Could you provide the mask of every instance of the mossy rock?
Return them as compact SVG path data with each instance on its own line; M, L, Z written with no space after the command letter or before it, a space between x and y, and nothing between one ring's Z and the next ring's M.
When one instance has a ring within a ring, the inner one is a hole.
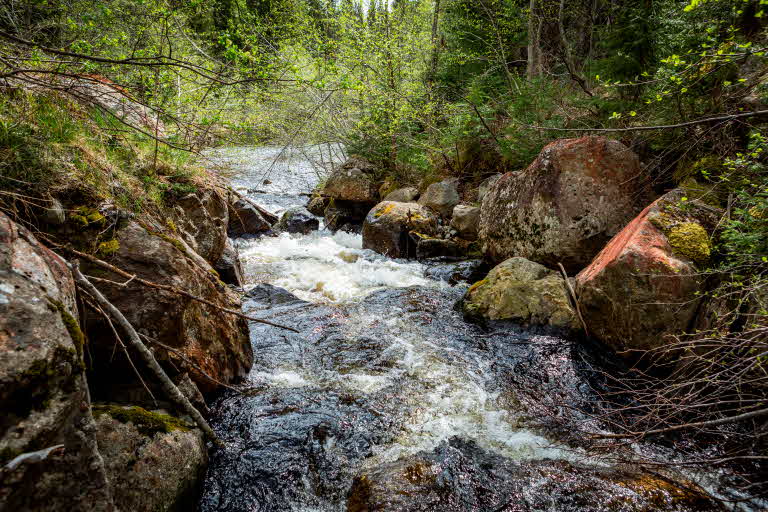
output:
M706 264L709 260L712 248L710 238L705 229L700 224L693 222L686 222L677 225L669 230L667 237L674 253L685 257L700 265Z
M702 178L708 179L719 176L724 168L723 160L714 155L709 155L692 162L681 162L677 167L673 174L673 180L678 184L682 185L687 179L691 178L695 179Z
M115 253L119 250L120 246L118 239L113 239L113 240L102 242L98 244L97 251L97 255L102 257L109 256Z
M138 406L124 406L104 404L94 404L92 408L94 416L98 417L103 414L107 414L113 418L123 423L132 423L141 434L151 436L158 432L167 433L174 431L190 431L191 427L178 418L165 414L148 411Z

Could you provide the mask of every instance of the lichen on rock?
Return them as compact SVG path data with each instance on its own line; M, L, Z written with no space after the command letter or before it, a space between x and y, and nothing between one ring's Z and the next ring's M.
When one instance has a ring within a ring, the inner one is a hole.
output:
M685 222L671 228L667 236L669 242L674 252L691 260L700 265L706 264L710 257L712 248L710 238L706 230L699 224L695 222Z

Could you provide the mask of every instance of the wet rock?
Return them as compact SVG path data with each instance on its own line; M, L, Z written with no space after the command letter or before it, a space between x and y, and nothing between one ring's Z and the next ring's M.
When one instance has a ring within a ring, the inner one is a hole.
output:
M339 201L333 200L326 209L324 213L325 227L333 232L342 231L357 233L361 232L361 226L371 206L369 203L358 203L346 201Z
M465 258L469 254L470 246L469 242L459 239L423 237L413 234L416 241L416 258L420 260L443 257L446 258Z
M419 197L419 192L417 188L413 187L406 187L398 189L391 192L384 197L382 201L387 201L404 202L408 203L411 202L415 202Z
M477 193L477 202L481 204L488 191L498 180L503 174L499 173L491 176L482 181L478 188Z
M461 237L467 240L475 240L477 237L480 215L480 208L466 205L457 205L453 210L450 226L455 229L456 233Z
M288 304L298 302L305 302L300 299L286 290L267 283L260 283L249 290L246 294L248 298L257 301L263 305L272 306L283 304Z
M61 202L56 199L52 199L50 205L44 210L43 219L46 223L53 225L60 225L65 223L66 219L66 212Z
M97 448L82 360L84 338L78 323L74 281L63 260L38 242L31 233L0 212L0 411L0 468L23 454L56 447L37 456L18 459L13 468L0 469L0 508L9 511L110 511L114 509L102 461Z
M544 148L536 160L523 172L505 174L491 186L482 204L479 235L485 256L493 262L500 262L512 256L521 256L554 268L561 262L570 273L582 270L613 236L636 215L645 203L647 195L638 158L631 150L619 142L601 137L584 137L577 139L564 139L553 142Z
M239 252L237 247L230 238L226 238L224 250L221 256L213 266L222 281L227 284L231 284L237 286L242 286L244 282L242 265L239 256Z
M431 184L427 188L418 200L418 204L428 207L434 211L445 217L450 217L454 208L459 202L459 197L455 179L449 179L443 181Z
M174 382L181 392L190 402L196 409L202 413L205 418L209 415L209 410L205 399L196 384L191 379L188 373L183 373L175 378Z
M141 333L180 352L214 378L227 384L245 377L253 360L245 321L219 309L177 294L133 283L123 286L99 281L98 287ZM132 222L116 233L119 247L110 260L115 266L149 281L172 285L223 308L239 310L240 306L239 298L219 281L212 267L193 254L177 238L152 226ZM136 381L131 367L119 349L113 357L115 340L111 328L98 316L89 316L87 325L93 358L94 372L92 378L99 384L94 386L95 393L108 392L112 383L119 379L128 382ZM166 370L173 375L186 365L172 352L168 352L154 345L156 357L165 362ZM216 387L211 381L190 368L190 375L203 392L208 393ZM119 282L126 280L103 269L89 266L83 268L87 273Z
M481 318L487 320L507 320L528 325L549 325L553 327L576 329L578 324L575 312L570 303L564 279L556 272L550 270L543 266L520 257L515 257L507 260L493 268L485 279L472 285L465 296L462 309L465 315L471 318Z
M474 283L484 278L490 269L484 261L480 260L470 260L459 262L434 262L425 270L425 276L429 278L444 281L451 285L455 285L462 282L469 283Z
M285 211L279 222L274 226L276 230L289 233L300 233L305 235L319 228L319 220L305 208L300 206L291 208Z
M325 211L329 204L330 199L325 197L319 196L313 196L307 204L306 207L308 211L314 215L319 216L324 216Z
M268 221L254 205L244 199L240 199L230 206L229 217L228 234L233 237L237 237L249 234L259 234L267 232L271 229L271 225Z
M363 226L363 248L370 249L390 257L399 258L415 256L417 246L410 239L409 232L414 231L424 235L433 235L437 229L437 221L435 216L429 209L416 203L405 203L388 201L380 203L368 213Z
M106 468L115 501L121 509L139 512L181 512L194 510L208 459L203 433L186 422L170 416L164 411L148 411L138 407L127 407L112 405L95 405L94 409L97 429L96 435Z
M185 196L177 200L174 209L176 213L173 221L177 232L192 249L209 262L215 262L221 257L224 250L227 238L227 229L229 221L229 214L226 200L215 188L202 188L193 193Z
M357 477L348 497L346 511L351 512L386 511L396 512L440 510L450 512L463 512L479 510L542 511L547 510L613 512L676 511L723 510L702 491L689 484L679 485L646 474L612 471L591 467L583 467L561 460L514 461L483 450L473 442L453 438L429 452L424 452L371 468Z
M378 191L373 176L376 170L371 163L359 157L351 157L330 175L322 191L322 195L337 200L375 204L378 199Z
M591 334L618 351L630 349L651 349L669 343L672 335L683 333L690 325L696 313L704 283L697 270L707 263L712 246L710 235L719 217L720 210L696 200L682 201L685 191L675 189L651 204L621 231L576 278L576 288L585 321Z

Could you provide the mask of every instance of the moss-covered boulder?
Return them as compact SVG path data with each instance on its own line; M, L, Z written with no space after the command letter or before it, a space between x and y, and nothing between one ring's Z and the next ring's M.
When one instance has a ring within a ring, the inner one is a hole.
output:
M620 142L600 137L584 137L577 139L566 139L555 141L544 148L536 160L523 172L505 174L491 185L482 202L479 235L486 258L497 263L513 256L521 256L554 268L560 262L572 273L584 268L612 237L622 229L647 203L648 197L638 156Z
M85 339L79 326L73 279L63 260L40 244L30 233L0 212L0 411L0 504L0 510L17 511L110 511L113 506L102 462L97 449L82 361Z
M195 509L200 485L207 466L207 451L203 434L190 423L161 411L148 411L138 406L94 405L97 429L96 436L111 485L115 502L120 504L120 509L138 512L181 512Z
M390 257L397 258L412 257L416 255L416 243L411 239L410 232L415 232L429 236L434 235L437 230L437 216L427 208L416 203L408 203L385 201L375 206L368 214L363 225L363 248L370 249Z
M83 265L87 274L104 279L96 283L102 292L127 318L145 338L147 343L172 376L185 368L204 393L214 390L218 385L197 370L190 362L218 381L228 383L238 381L246 376L252 363L252 353L245 320L225 312L221 308L240 310L240 298L221 282L215 270L189 247L173 232L163 226L131 222L115 234L120 246L110 258L110 263L131 274L150 281L175 287L218 306L214 307L182 295L132 282L121 285L125 278L97 266ZM88 334L92 341L91 352L93 369L90 377L98 399L109 399L115 383L137 382L132 367L121 349L114 350L116 341L111 327L98 315L91 315L87 322Z
M653 203L624 228L597 256L591 264L576 276L577 290L582 311L590 333L618 351L653 349L670 342L671 336L685 332L690 326L697 312L703 285L703 278L700 273L709 261L712 248L711 234L722 211L701 201L688 199L685 190L675 189Z
M543 266L520 257L515 257L506 260L492 269L485 279L472 285L465 296L462 305L462 310L468 318L498 321L511 321L526 325L547 325L559 328L574 329L578 328L578 321L569 299L565 281L558 273Z

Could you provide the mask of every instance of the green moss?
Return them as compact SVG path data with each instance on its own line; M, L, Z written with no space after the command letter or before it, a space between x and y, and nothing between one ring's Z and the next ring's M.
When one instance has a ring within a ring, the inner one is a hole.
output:
M113 240L102 242L98 245L97 254L103 257L111 255L118 251L120 247L119 241L117 239L113 239Z
M693 261L698 264L704 264L709 260L712 248L710 239L705 229L697 223L693 222L684 222L670 229L667 237L674 253L681 255Z
M82 364L83 358L83 352L86 339L84 334L80 327L78 320L71 315L60 301L50 300L59 313L66 328L75 346L77 358L79 363Z
M177 226L176 226L175 222L171 219L167 219L166 222L167 226L175 233L178 232Z
M86 206L79 206L71 213L69 217L71 221L81 228L86 228L92 226L96 226L101 227L105 225L106 221L105 217L96 209Z
M151 436L158 432L167 433L174 431L189 431L191 427L179 419L169 415L152 412L137 406L129 406L125 407L117 405L100 404L93 406L93 414L98 417L103 414L107 414L113 418L123 423L132 423L141 434Z
M698 182L692 176L684 180L679 186L684 190L689 200L699 200L706 204L713 206L720 207L720 201L714 186L710 185L703 185Z
M673 178L675 182L681 184L687 179L692 178L704 177L706 179L719 176L724 167L721 159L717 156L709 155L693 162L681 162L673 173Z

